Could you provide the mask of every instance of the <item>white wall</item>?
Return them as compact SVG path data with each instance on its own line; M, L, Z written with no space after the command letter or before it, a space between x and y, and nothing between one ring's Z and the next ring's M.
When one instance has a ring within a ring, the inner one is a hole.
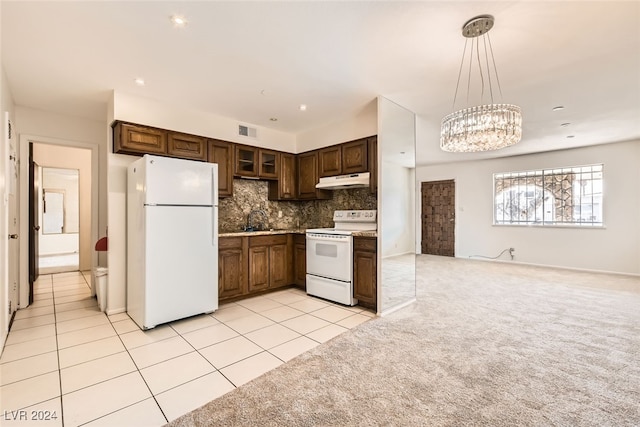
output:
M634 274L640 274L640 156L640 140L567 150L498 159L454 163L420 167L416 169L417 195L419 201L420 182L447 179L454 179L456 184L456 222L455 235L456 256L465 258L474 255L495 256L504 248L515 247L515 262ZM493 226L493 173L591 164L604 163L604 228L565 228L524 226ZM416 239L420 239L420 223L416 220Z
M81 270L90 270L92 266L92 258L95 243L92 239L91 230L91 191L92 185L91 166L91 151L86 149L34 143L34 160L42 167L46 167L70 169L75 169L79 170L78 181L79 211L79 237L71 235L43 235L41 227L39 254L62 253L56 252L56 245L67 247L75 240L79 242L79 261Z
M46 255L67 254L79 251L80 241L80 233L66 233L64 234L47 234L41 235L38 248L40 256ZM80 270L88 270L92 267L89 265L88 269L80 266ZM89 255L88 262L90 263L91 259Z
M299 153L341 143L378 134L378 105L375 98L361 110L354 113L354 115L338 122L334 122L322 127L298 134L295 153Z
M415 229L415 196L413 188L415 178L414 169L383 161L379 170L381 182L381 191L379 191L381 198L378 202L379 210L379 225L383 228L381 243L381 258L408 253L414 253Z
M8 331L9 317L6 309L9 299L9 287L8 236L9 232L8 223L8 204L9 190L8 173L10 168L8 164L9 148L7 138L6 140L7 130L5 124L5 112L9 112L10 117L13 123L14 111L14 105L3 66L0 64L0 167L0 306L2 309L0 312L0 349L4 348L4 344ZM0 17L1 15L1 4L0 6ZM2 44L0 39L0 47Z
M108 182L109 200L108 216L109 220L109 240L108 263L109 268L108 275L107 306L106 310L109 315L126 311L126 209L127 187L127 166L138 158L137 157L114 154L109 155L109 178Z
M295 135L271 129L258 126L245 122L179 106L172 105L113 91L113 116L109 119L126 121L176 131L261 147L288 152L296 152ZM241 124L257 129L258 138L251 138L238 135L238 127Z

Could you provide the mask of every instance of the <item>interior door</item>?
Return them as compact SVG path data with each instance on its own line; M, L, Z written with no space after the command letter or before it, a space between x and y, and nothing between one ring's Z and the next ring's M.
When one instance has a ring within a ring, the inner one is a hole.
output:
M30 142L29 149L29 285L29 304L33 303L33 283L37 280L39 267L38 262L39 248L38 248L40 224L39 219L39 210L40 202L39 198L40 190L40 181L38 172L39 166L33 160L33 144Z
M423 182L421 187L422 211L421 226L422 230L421 253L426 254L454 257L455 253L455 184L453 180Z

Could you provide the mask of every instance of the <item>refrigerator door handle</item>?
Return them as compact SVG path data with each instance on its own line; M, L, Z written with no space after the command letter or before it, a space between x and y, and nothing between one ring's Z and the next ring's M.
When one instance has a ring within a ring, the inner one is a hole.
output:
M211 178L212 200L212 246L216 247L218 238L218 197L217 174L217 165L211 168Z

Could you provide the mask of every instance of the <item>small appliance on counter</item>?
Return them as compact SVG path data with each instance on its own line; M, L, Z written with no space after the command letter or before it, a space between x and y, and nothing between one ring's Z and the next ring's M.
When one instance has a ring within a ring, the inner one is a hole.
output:
M377 231L377 210L339 210L334 212L333 220L335 224L335 228L306 229L306 266L307 270L306 281L307 294L351 306L356 305L359 301L353 298L353 233L357 231Z
M128 166L127 223L127 313L143 331L167 322L203 313L214 312L218 307L218 164L146 155Z

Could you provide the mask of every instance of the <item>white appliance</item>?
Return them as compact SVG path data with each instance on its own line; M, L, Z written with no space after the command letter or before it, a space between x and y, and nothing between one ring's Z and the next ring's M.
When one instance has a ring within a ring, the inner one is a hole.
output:
M351 188L368 187L370 184L370 172L360 173L328 177L322 177L316 185L316 188L323 189L344 189Z
M357 210L343 211L335 211L333 218L336 228L306 229L306 266L307 270L306 281L307 294L315 296L350 306L356 305L359 301L353 297L353 231L372 231L377 229L376 210Z
M149 329L163 323L203 313L214 312L218 307L218 184L218 164L146 155L130 165L128 169L127 218L127 312L142 330Z

